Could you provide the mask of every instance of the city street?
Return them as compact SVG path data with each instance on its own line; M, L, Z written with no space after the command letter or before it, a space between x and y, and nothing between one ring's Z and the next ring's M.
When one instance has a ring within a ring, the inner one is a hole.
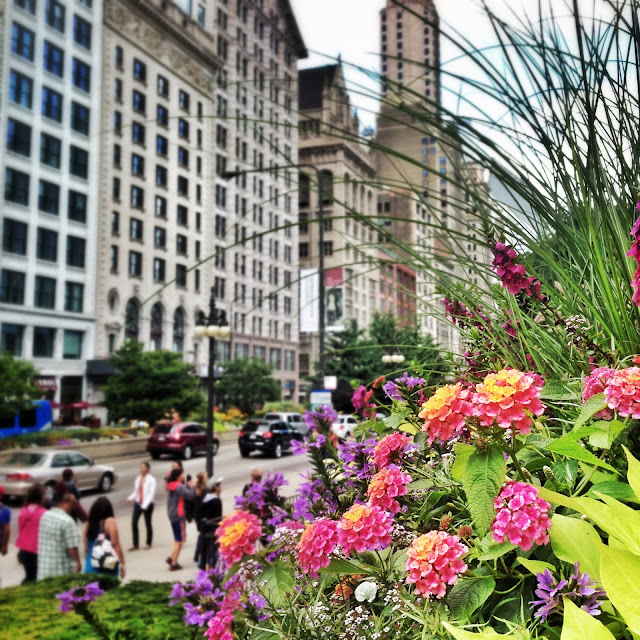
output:
M166 510L166 493L164 489L163 476L170 467L173 459L167 458L151 462L151 473L158 482L153 519L154 537L152 549L126 553L131 544L131 519L132 505L125 502L130 493L141 461L148 460L147 456L101 462L114 467L118 476L117 484L111 492L107 494L113 505L126 558L127 574L125 580L140 579L155 581L184 581L196 576L197 571L193 556L197 535L195 523L187 524L187 540L180 557L180 564L184 567L183 571L169 572L164 560L171 548L172 538ZM235 496L240 494L249 477L250 469L260 468L264 474L281 471L290 484L282 490L283 495L292 495L301 481L299 474L309 468L307 457L286 454L278 460L255 455L248 459L241 458L236 443L223 443L214 459L214 476L224 476L222 497L225 515L233 509ZM20 584L24 576L24 570L17 560L17 550L14 544L17 534L17 522L20 506L12 504L11 542L8 554L0 559L0 587L6 587ZM186 473L193 475L205 469L205 456L199 456L183 462ZM83 496L81 501L87 513L95 498L102 494L91 493ZM144 522L142 518L139 524L141 543L144 547Z

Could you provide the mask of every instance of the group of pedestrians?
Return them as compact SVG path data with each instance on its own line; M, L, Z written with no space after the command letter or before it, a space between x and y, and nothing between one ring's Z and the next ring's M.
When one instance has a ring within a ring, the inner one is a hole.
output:
M100 496L95 500L87 514L80 503L80 493L74 485L72 469L64 469L62 480L53 487L53 491L37 483L30 487L18 516L18 535L14 545L18 548L18 559L25 571L23 584L49 577L80 572L113 575L124 578L126 574L126 559L112 504L106 496ZM218 549L215 533L222 516L222 478L209 479L204 472L198 474L195 480L186 475L180 462L176 461L164 478L167 495L167 508L173 539L170 555L166 559L170 571L180 570L179 556L186 537L186 521L196 521L198 536L194 559L200 568L209 569L217 565ZM131 493L126 500L133 504L131 525L132 543L128 552L140 551L139 520L144 519L146 533L144 549L151 550L153 542L153 515L157 484L148 462L142 462ZM9 546L11 511L2 502L4 491L0 486L0 555L7 555ZM81 535L77 522L84 524ZM84 553L81 557L81 542Z

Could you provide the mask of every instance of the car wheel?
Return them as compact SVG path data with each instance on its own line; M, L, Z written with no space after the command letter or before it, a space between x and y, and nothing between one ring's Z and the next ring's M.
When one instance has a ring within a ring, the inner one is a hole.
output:
M273 453L273 457L276 458L281 458L282 456L282 445L278 442L275 446Z
M246 458L247 458L250 456L250 452L242 448L240 448L240 453L241 457Z
M193 452L192 448L190 445L186 445L183 450L182 453L182 457L184 460L188 460L192 458Z
M219 443L218 443L215 441L213 441L212 446L212 454L215 456L217 454L219 447Z
M101 478L98 489L103 493L106 493L110 491L112 487L113 483L112 476L106 472Z
M151 451L150 455L153 460L157 460L160 459L161 454L158 452L154 452L156 451L152 452Z

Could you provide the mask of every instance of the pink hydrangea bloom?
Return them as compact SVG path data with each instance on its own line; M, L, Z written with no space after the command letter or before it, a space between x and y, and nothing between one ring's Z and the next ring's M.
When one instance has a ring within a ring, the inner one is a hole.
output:
M445 442L452 438L458 430L464 427L466 418L473 414L473 408L471 402L471 393L459 383L453 385L449 384L439 388L422 406L419 416L425 420L422 430L428 433L428 443L430 444L437 438L440 442Z
M326 518L320 518L307 526L302 535L298 547L298 559L303 572L317 578L319 569L329 566L330 560L330 555L336 548L338 541L337 522Z
M220 553L227 567L241 560L244 554L250 555L255 552L255 543L263 534L261 523L257 516L246 511L236 509L221 521L216 533L218 540Z
M467 570L467 566L461 558L468 552L468 548L461 542L458 536L450 535L443 531L431 531L414 540L407 552L406 570L409 574L406 579L407 583L416 584L416 590L426 598L434 594L438 599L443 598L446 593L446 585L452 585L456 583L460 574Z
M479 417L481 426L491 426L495 424L504 429L510 428L524 435L530 432L533 421L531 415L538 416L544 413L545 408L539 399L542 388L542 378L536 374L529 374L513 369L506 369L486 376L484 380L476 386L476 392L473 397L474 414Z
M630 367L615 372L607 382L604 390L605 400L609 408L615 410L618 416L625 417L630 416L635 419L640 418L640 367Z
M413 481L410 475L399 470L398 468L392 466L383 469L374 475L368 487L367 494L370 504L381 508L392 513L396 513L400 511L400 505L397 498L406 494L407 490L406 485Z
M359 553L366 551L380 550L390 545L392 540L391 536L393 529L393 515L383 510L378 506L355 504L344 514L338 524L338 542L347 556L354 550Z
M506 538L509 542L518 546L525 551L530 549L534 543L545 546L549 541L548 531L551 526L551 521L547 514L550 508L550 504L538 497L538 491L536 487L522 482L510 481L504 485L494 501L496 516L491 528L494 540L502 543Z
M585 377L582 393L582 399L585 402L595 395L603 393L610 378L616 373L615 369L604 367L599 367L592 370L589 376ZM612 411L608 407L596 413L594 417L598 419L612 419L613 415Z
M400 462L407 449L412 443L412 439L408 436L399 432L395 432L386 436L375 446L373 454L374 461L380 471L393 463Z

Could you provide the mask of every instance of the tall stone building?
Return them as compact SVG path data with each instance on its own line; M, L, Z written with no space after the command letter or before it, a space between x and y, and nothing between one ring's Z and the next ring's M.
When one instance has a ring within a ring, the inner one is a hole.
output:
M319 286L317 272L321 250L324 258L325 331L339 330L354 319L362 329L368 327L375 312L381 310L382 299L379 295L379 275L378 232L370 222L376 218L377 194L375 187L375 160L366 142L358 139L359 123L351 108L340 63L299 71L299 99L300 121L299 160L302 166L299 187L299 248L301 275L301 290L307 293L302 300L300 346L300 374L313 373L312 365L319 360L319 316L310 310L318 304ZM319 242L322 223L322 248Z
M46 394L68 404L86 397L85 361L93 357L95 329L95 295L98 210L97 195L100 167L99 145L101 92L102 3L89 0L7 0L0 17L3 36L0 50L3 85L0 106L0 122L6 146L0 160L3 200L0 215L2 242L0 253L0 351L34 362L41 375L36 381Z

